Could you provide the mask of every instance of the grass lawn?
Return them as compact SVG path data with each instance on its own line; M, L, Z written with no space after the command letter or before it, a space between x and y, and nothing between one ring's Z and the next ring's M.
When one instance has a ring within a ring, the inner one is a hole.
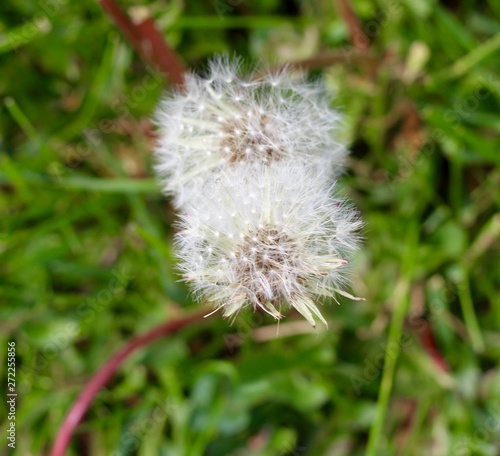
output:
M254 456L302 455L323 456L499 456L500 448L500 4L497 0L465 1L351 0L354 16L344 12L345 1L185 0L122 0L119 6L136 20L149 11L166 40L187 66L199 71L215 53L240 54L248 63L306 62L311 76L322 75L345 117L344 137L351 151L347 173L340 178L344 194L354 201L365 222L363 246L353 261L351 293L367 300L357 302L344 298L320 307L331 328L312 328L294 311L281 321L278 336L273 318L244 310L232 324L216 314L135 352L95 399L73 437L68 455L89 456ZM93 373L135 335L200 308L178 275L173 241L176 213L157 182L152 168L154 137L150 119L166 85L156 68L145 63L95 0L3 0L0 11L0 352L2 389L0 455L46 455L68 410ZM8 448L7 368L8 342L16 342L16 449Z

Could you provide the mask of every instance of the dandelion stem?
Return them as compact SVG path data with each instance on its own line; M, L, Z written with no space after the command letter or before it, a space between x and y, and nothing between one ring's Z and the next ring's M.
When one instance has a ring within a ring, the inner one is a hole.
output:
M78 397L73 403L58 431L54 444L50 453L51 456L63 456L65 453L75 430L87 411L96 396L101 389L112 377L118 369L129 356L138 349L148 345L166 335L172 335L187 326L197 321L202 321L206 312L204 309L202 312L192 313L181 318L164 323L154 328L145 334L137 336L131 340L102 366L92 377Z

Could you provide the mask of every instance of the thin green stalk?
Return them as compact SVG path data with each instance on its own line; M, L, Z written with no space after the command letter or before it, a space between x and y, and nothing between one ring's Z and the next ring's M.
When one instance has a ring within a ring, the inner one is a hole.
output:
M5 98L4 102L5 106L14 120L15 120L27 136L31 139L38 139L39 136L35 128L25 114L22 112L14 98L9 96Z
M34 142L42 153L48 156L52 155L52 151L46 140L42 136L19 106L14 98L9 96L4 99L4 105L14 120L29 139Z
M50 27L42 27L38 26L34 18L23 22L18 26L11 29L3 33L0 37L0 54L12 51L29 43L40 37L40 35L46 34L50 31Z
M412 425L409 437L405 446L402 451L401 456L409 456L413 454L418 454L414 451L417 444L417 439L421 430L426 417L432 404L432 400L429 398L423 398L418 404L417 409L413 415Z
M398 358L398 351L386 350L384 361L384 367L377 405L375 418L370 429L369 438L366 452L366 456L377 456L377 452L378 444L380 440L391 394L394 376ZM409 302L409 282L406 280L401 280L396 287L394 295L394 299L396 303L396 307L392 316L389 332L388 342L387 347L400 347L400 341L405 317Z
M3 170L7 181L11 183L22 200L26 202L30 201L33 195L22 174L19 168L13 160L6 154L0 156L0 166Z
M476 353L480 353L484 351L485 347L485 343L481 331L475 311L471 293L467 271L463 267L462 272L462 278L458 286L458 291L462 312L469 337L473 348Z
M500 213L497 213L488 220L483 226L483 227L476 237L474 241L467 251L463 260L463 264L467 265L470 270L480 258L483 255L500 240ZM495 185L493 182L490 191L494 192Z
M497 51L500 47L500 33L497 33L489 39L482 43L467 54L461 58L457 60L449 67L439 71L433 76L429 77L428 84L440 83L463 76L475 66L489 56Z
M394 377L400 350L389 349L389 347L396 347L401 348L401 338L405 317L407 313L410 301L410 291L412 271L415 257L415 248L417 244L419 231L417 226L414 224L407 227L407 235L402 245L407 246L406 252L402 252L402 277L395 286L395 290L393 296L393 301L395 305L390 324L387 347L384 358L384 366L377 404L375 416L370 429L366 452L366 456L377 456L378 447L382 434L392 389Z
M77 116L74 116L72 122L58 133L59 140L68 141L81 134L90 123L95 112L102 100L105 99L107 90L109 90L109 84L113 70L113 65L118 52L120 43L117 35L111 34L104 49L101 62L97 70L91 86L87 93Z

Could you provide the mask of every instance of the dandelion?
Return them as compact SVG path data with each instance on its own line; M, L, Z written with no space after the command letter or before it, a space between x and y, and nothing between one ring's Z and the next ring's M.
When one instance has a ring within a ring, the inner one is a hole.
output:
M174 195L176 204L181 207L193 194L198 194L206 179L215 172L241 165L250 168L256 165L270 164L291 158L304 166L321 170L330 169L333 175L342 170L347 150L335 134L341 122L340 114L330 108L331 99L320 81L308 82L304 77L286 70L259 75L255 72L246 77L242 75L239 61L220 58L211 61L206 79L195 74L187 75L182 92L177 92L163 100L155 116L160 138L156 151L157 161L156 170L163 179L167 192Z
M272 166L260 165L260 172L248 173L241 167L222 173L205 184L201 193L187 203L176 240L185 280L191 283L196 294L211 303L227 317L235 316L242 308L250 306L255 310L262 310L279 320L287 306L294 308L314 326L316 318L327 324L317 307L317 297L335 297L337 293L356 299L341 290L345 282L348 259L358 244L358 231L361 225L357 212L342 200L331 197L331 186L313 172L291 162L283 162Z

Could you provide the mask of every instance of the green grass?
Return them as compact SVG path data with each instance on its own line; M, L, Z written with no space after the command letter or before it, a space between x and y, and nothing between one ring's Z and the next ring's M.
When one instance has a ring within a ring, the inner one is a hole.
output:
M233 325L216 315L168 339L162 340L133 355L94 403L72 442L70 455L196 456L200 455L453 456L500 454L500 115L500 9L494 0L474 6L474 2L352 2L371 39L375 68L351 57L362 53L348 44L347 28L330 2L266 2L261 0L223 4L215 2L149 2L163 33L189 66L199 69L215 52L239 52L247 61L274 62L282 59L311 57L321 52L340 52L346 60L313 72L323 74L346 118L346 135L352 151L349 169L341 183L366 220L364 245L354 261L352 292L367 301L328 303L322 308L331 330L309 332L295 313L282 320L279 338L269 318L244 312ZM177 275L172 240L175 215L152 175L152 142L147 122L163 91L160 83L145 85L146 68L94 1L16 2L9 0L0 9L0 311L0 362L6 364L7 341L17 342L17 449L10 453L2 436L0 455L45 455L67 410L92 373L134 335L198 307ZM430 326L449 371L440 370L421 341ZM0 421L2 432L8 424L2 400ZM127 8L138 2L122 1Z

